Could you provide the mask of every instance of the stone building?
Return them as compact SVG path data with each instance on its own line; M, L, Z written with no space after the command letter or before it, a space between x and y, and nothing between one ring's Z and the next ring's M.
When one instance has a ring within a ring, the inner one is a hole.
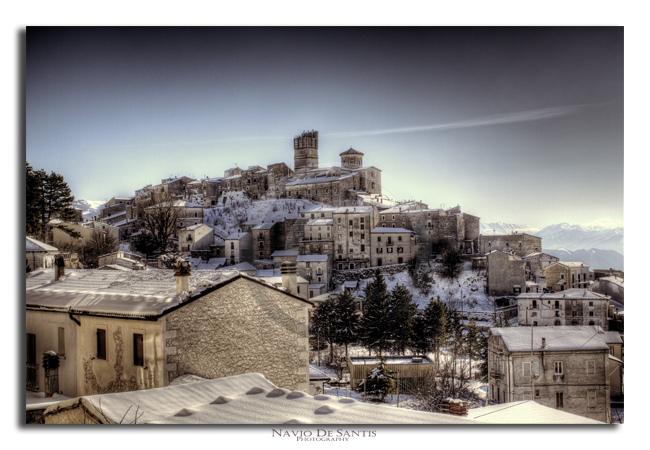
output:
M523 292L526 285L524 263L522 257L501 251L495 250L486 254L486 290L488 295L500 296L503 295L508 296L517 295Z
M536 252L522 257L525 262L525 267L527 275L535 278L540 277L544 277L544 271L549 265L559 261L559 258L542 252Z
M551 326L576 326L591 325L600 326L603 330L608 331L609 297L583 289L573 288L561 292L549 293L523 293L517 296L518 310L518 325Z
M481 254L486 254L495 250L500 250L506 252L512 252L519 257L523 257L530 254L543 251L541 242L542 238L524 233L517 233L508 235L479 235L479 248Z
M177 198L185 197L187 193L186 188L187 184L196 181L195 179L188 177L185 176L181 177L171 177L167 179L163 179L160 184L153 186L153 191L159 194L169 195L169 196Z
M324 285L329 289L331 278L332 266L332 262L328 255L297 255L296 262L298 275L309 281L311 287L312 284Z
M63 356L58 371L60 392L69 397L163 387L184 373L212 379L258 371L281 388L308 392L308 316L312 303L286 290L281 290L237 272L201 271L196 275L170 273L162 280L159 271L93 271L85 270L56 283L46 282L37 286L38 278L27 278L26 311L26 330L28 343L27 366L28 390L43 390L45 373L40 365L42 353L52 350Z
M225 256L227 259L229 265L234 265L243 262L252 263L253 259L253 242L252 233L244 232L237 232L227 237L225 241Z
M464 254L473 255L478 254L479 222L480 218L466 213L462 213L459 206L447 210L439 209L430 209L424 204L420 202L411 202L398 205L380 211L378 226L390 228L403 228L415 231L421 242L430 244L440 240L447 240L454 244L455 248Z
M609 357L609 348L601 336L602 330L595 326L557 327L539 327L492 328L488 344L488 375L489 397L492 402L505 403L533 398L536 403L586 417L606 423L611 423L610 404L610 374L612 370Z
M417 249L413 231L401 228L390 228L376 227L371 232L371 266L374 267L386 265L401 264L407 262L416 255Z
M278 250L271 255L273 260L273 264L275 269L280 269L283 262L287 262L296 263L300 252L293 250Z
M204 250L209 251L211 246L214 244L214 231L210 226L200 223L201 224L192 225L178 230L178 250L185 255L191 255L192 251Z
M624 305L624 279L616 276L611 276L607 277L601 277L589 288L594 292L610 296L613 301L622 305Z
M558 262L548 265L543 272L546 279L546 289L554 291L563 291L567 289L578 288L586 288L589 284L590 278L589 265L579 262Z

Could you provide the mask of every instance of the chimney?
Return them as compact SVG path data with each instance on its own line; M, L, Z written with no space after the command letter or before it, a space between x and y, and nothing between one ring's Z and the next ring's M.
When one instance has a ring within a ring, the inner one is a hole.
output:
M65 263L63 255L59 254L58 254L53 258L55 259L54 263L55 273L55 278L54 282L59 281L59 279L65 276Z
M542 337L542 343L541 347L544 348L546 348L546 342L545 337Z
M183 261L175 268L176 286L176 296L180 295L184 292L189 293L190 290L189 285L189 278L191 274L190 269L190 263L187 261Z
M286 292L297 296L297 271L295 263L288 261L286 261L281 264L282 287L285 288Z

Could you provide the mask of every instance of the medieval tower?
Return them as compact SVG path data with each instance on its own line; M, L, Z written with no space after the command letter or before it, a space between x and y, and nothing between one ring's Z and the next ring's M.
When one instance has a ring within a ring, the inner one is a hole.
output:
M304 173L312 169L318 169L318 131L311 131L303 132L302 135L294 137L294 170L296 174Z

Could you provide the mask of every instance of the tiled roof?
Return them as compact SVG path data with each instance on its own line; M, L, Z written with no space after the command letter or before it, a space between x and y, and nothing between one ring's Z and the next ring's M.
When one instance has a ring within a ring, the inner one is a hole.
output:
M533 342L532 346L534 351L592 350L607 350L608 346L604 341L602 336L600 327L596 326L547 326L543 327L533 327ZM505 328L491 328L490 330L493 336L501 336L507 348L512 352L531 351L531 327L507 327ZM545 347L542 347L542 338L545 338Z
M356 150L352 148L349 149L339 154L339 156L346 155L354 154L355 155L364 155L363 153Z

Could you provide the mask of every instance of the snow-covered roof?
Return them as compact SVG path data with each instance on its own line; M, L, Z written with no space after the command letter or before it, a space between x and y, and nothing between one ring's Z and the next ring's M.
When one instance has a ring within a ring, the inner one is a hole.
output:
M312 289L320 289L326 285L324 284L309 284L309 288Z
M42 242L30 237L26 237L26 252L43 252L58 251L57 248Z
M533 327L533 350L538 351L588 350L608 350L608 346L603 340L600 327L596 326L546 326L544 327ZM531 352L531 327L507 327L505 328L491 328L492 335L497 336L501 336L507 348L512 352L526 351ZM545 338L545 348L542 347L542 338Z
M609 276L607 277L603 277L599 278L599 281L606 281L610 283L615 284L621 287L624 287L624 279L616 276Z
M275 257L282 257L293 256L297 256L299 255L299 251L287 250L277 250L270 256Z
M328 255L321 255L315 254L313 255L299 255L297 258L297 262L312 262L321 261L319 262L327 261L329 257Z
M469 409L467 417L485 423L502 424L604 424L598 421L574 414L558 409L545 406L530 400L513 402L477 408Z
M601 336L606 344L623 344L623 342L621 338L619 333L616 331L608 331L601 334Z
M258 270L248 262L242 262L237 264L223 267L218 270L221 271L231 271L236 269L238 271L251 271L255 272Z
M358 281L346 281L343 283L343 287L350 288L356 288L358 285L359 284Z
M356 173L344 174L336 176L327 176L317 177L313 178L299 179L286 183L285 187L286 186L293 186L307 184L314 184L327 183L340 180L357 174Z
M279 269L259 269L256 276L259 278L274 277L280 277L281 275L281 269L277 268Z
M310 381L313 380L331 380L332 378L331 376L324 372L314 365L310 363L309 368L309 377Z
M225 264L227 258L223 257L221 258L210 258L208 261L208 263L216 266L221 266Z
M200 224L197 224L186 227L183 229L181 230L189 231L193 231L199 228L203 227L212 228L207 225L202 223L198 223Z
M306 226L329 226L333 225L333 219L326 219L322 218L320 219L315 219L311 220L306 223Z
M246 232L236 232L238 233L234 233L224 239L233 240L238 240L245 236L248 233Z
M339 424L478 424L479 422L462 417L359 402L351 398L322 395L312 396L300 391L291 391L279 388L257 372L160 388L83 397L81 401L94 406L93 410L99 410L99 398L104 418L113 423L130 423L134 421L137 413L143 413L136 423L144 424ZM70 406L70 401L51 406L44 414L50 414ZM137 409L131 405L139 405Z
M402 364L413 365L432 364L434 363L428 357L417 355L422 360L414 363L413 356L385 356L386 363L391 364L395 364L404 365ZM378 364L382 361L380 359L373 357L350 357L350 363L354 365L374 364Z
M176 200L173 205L175 207L194 207L203 208L203 205L201 205L187 201L183 200Z
M373 233L414 233L414 231L402 228L380 227L376 227L370 232Z
M551 293L523 293L518 295L516 299L530 299L553 300L569 299L596 300L606 300L610 297L606 295L597 293L586 289L578 288L573 288L562 291Z
M266 221L265 222L258 224L252 228L255 229L260 230L265 229L271 229L276 223L277 222Z
M352 154L357 155L364 155L363 153L356 150L351 147L349 149L339 154L339 156Z

